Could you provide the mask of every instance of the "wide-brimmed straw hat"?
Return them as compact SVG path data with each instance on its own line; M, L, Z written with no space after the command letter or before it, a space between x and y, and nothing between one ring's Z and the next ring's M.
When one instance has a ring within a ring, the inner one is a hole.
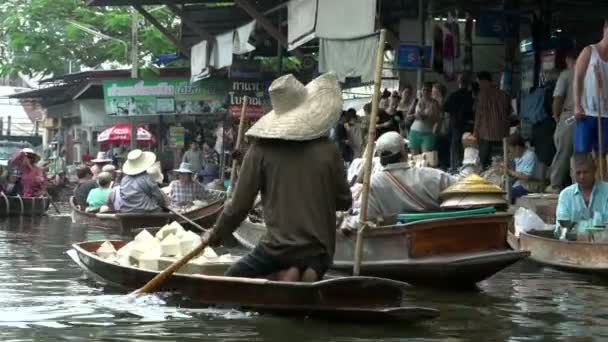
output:
M106 152L101 151L97 153L97 157L95 159L91 160L91 162L96 163L108 163L112 162L112 159L108 158L106 154Z
M152 152L145 152L139 149L134 150L129 152L127 156L127 161L123 165L122 170L124 174L129 175L137 175L144 172L154 165L156 159L156 155Z
M179 173L188 173L192 174L194 173L193 168L191 164L186 162L181 162L179 168L174 170L174 172Z
M335 75L328 73L318 77L305 86L290 74L281 77L273 81L269 89L273 110L265 115L247 131L246 135L251 137L300 141L312 140L326 135L339 119L343 104L340 86Z
M155 183L162 184L164 179L164 176L162 172L160 160L152 164L152 166L146 170L147 174L149 174Z
M41 158L39 154L37 152L30 148L25 148L21 150L21 152L34 157L35 161L39 161Z

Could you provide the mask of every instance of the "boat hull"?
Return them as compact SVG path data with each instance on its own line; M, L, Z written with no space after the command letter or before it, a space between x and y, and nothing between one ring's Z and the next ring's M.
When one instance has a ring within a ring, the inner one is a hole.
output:
M360 275L379 276L408 282L414 284L438 287L467 287L488 278L508 266L528 256L528 251L512 251L507 244L507 232L512 216L508 214L492 214L458 218L426 220L404 225L373 229L366 233L363 242L363 255ZM352 272L356 239L356 235L346 236L338 234L336 238L336 249L332 269L348 273ZM245 247L252 248L265 233L265 226L246 221L235 233L237 240Z
M412 306L408 307L401 306L407 285L403 283L384 279L365 277L356 277L340 278L311 283L280 282L263 279L236 278L217 276L174 274L161 286L160 291L176 291L196 302L204 304L246 308L283 314L325 317L360 319L420 321L436 317L439 313L433 309ZM69 254L80 267L110 283L130 289L140 288L159 273L107 262L92 253L101 245L102 241L92 241L75 244ZM112 241L117 249L126 242Z
M130 234L135 233L144 228L152 229L159 228L173 221L177 221L187 227L188 223L175 215L170 213L150 213L146 214L134 213L109 213L105 214L88 213L80 210L76 207L72 197L70 203L72 210L72 218L73 222L83 225L87 225L99 228L112 230L124 234ZM208 227L213 224L223 209L223 203L218 201L196 210L184 213L185 216L203 227Z
M509 232L509 239L512 245L523 251L529 251L531 260L540 264L564 271L578 273L608 276L608 243L575 241L564 241L552 238L554 232L550 231L521 233L519 239Z
M50 204L50 198L45 196L37 197L27 197L5 196L0 196L0 217L19 216L27 216L32 217L45 215L48 209Z

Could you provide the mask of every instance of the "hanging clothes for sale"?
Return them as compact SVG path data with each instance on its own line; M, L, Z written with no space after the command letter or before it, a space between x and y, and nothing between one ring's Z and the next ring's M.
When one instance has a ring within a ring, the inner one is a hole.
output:
M255 50L255 46L254 46L248 42L250 37L252 33L255 28L256 21L254 20L244 25L239 27L235 31L233 41L233 53L238 55L239 54L243 54L251 52Z
M375 32L376 0L293 0L288 3L288 50L292 50L315 38L338 39L349 39L367 36Z
M444 77L446 81L451 81L454 79L455 67L455 47L454 36L450 30L446 27L444 31L443 48L443 71Z
M465 27L464 44L463 67L465 71L473 71L472 46L472 34L474 22L473 21L473 17L467 12L466 17Z
M458 22L458 18L456 17L451 17L450 13L451 20L452 21L448 20L448 27L454 38L454 56L456 59L460 58L461 54L460 49L460 40L461 42L460 33L460 28Z
M432 71L442 74L444 70L443 69L443 32L442 28L438 25L433 25L432 35L433 39L432 44Z
M215 43L212 48L211 59L209 65L214 67L214 68L218 69L232 65L233 57L233 49L234 45L233 41L234 35L234 30L226 33L215 36Z
M210 73L208 66L207 45L207 41L203 41L191 47L191 54L190 58L191 66L191 84L201 80L209 77Z
M319 58L318 65L320 73L334 72L340 81L344 82L347 77L361 77L361 81L365 83L370 82L374 80L374 65L376 57L378 42L378 35L374 34L363 38L345 40L327 39L319 39Z
M287 6L288 18L288 28L287 32L288 40L288 50L290 51L302 45L315 38L315 30L317 11L317 0L290 0Z

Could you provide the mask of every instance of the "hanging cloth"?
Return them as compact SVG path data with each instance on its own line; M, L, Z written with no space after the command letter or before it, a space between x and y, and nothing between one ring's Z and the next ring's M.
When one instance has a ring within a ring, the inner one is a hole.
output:
M232 65L233 57L233 44L234 30L226 33L215 36L215 43L212 49L211 58L209 65L214 67L214 68L218 69Z
M255 28L256 21L254 20L246 24L237 28L234 35L233 42L233 53L238 55L247 53L251 52L255 50L255 46L248 43L250 37L252 33Z
M451 81L454 79L455 65L455 56L454 35L448 30L444 30L443 51L443 69L444 77L446 81Z
M315 38L340 39L352 39L367 36L374 33L375 24L376 0L291 0L288 5L288 40L289 46L288 50L292 50Z
M344 82L347 77L361 77L361 81L365 83L370 82L374 80L374 67L378 43L378 35L374 34L364 38L344 40L324 39L319 39L319 60L318 64L320 73L330 72L334 72L340 81Z
M190 58L191 66L191 83L194 83L203 79L209 77L210 73L208 66L207 45L207 41L202 41L191 48L191 54Z
M317 5L317 0L290 0L287 7L288 17L288 50L292 50L302 45L315 38L315 29L318 3Z
M433 36L432 49L432 70L438 73L443 74L443 32L442 28L438 25L433 25L433 33L432 38Z

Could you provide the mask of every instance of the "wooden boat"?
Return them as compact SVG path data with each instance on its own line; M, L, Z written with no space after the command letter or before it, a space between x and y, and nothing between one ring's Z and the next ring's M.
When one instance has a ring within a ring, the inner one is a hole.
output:
M33 197L7 196L1 193L0 200L0 217L15 216L43 216L47 211L50 204L50 200L48 196Z
M188 225L182 219L171 213L166 212L158 213L89 213L81 210L75 205L74 198L70 197L70 205L72 209L72 220L76 223L106 229L112 229L124 234L131 233L143 228L158 228L173 221L177 221L186 226ZM207 227L211 226L223 209L223 201L219 200L211 203L204 207L188 212L182 214L202 226Z
M555 238L552 231L533 231L529 232L521 232L518 239L513 233L509 232L509 244L515 249L531 252L530 259L538 263L554 268L570 272L603 275L608 275L608 243L598 242L568 241L560 240Z
M199 303L213 305L248 308L258 311L267 311L284 314L310 316L351 320L403 320L412 322L430 319L438 316L438 312L430 308L401 306L407 284L386 279L363 277L351 277L326 280L313 283L300 283L280 282L263 279L235 278L220 276L196 275L175 273L162 287L160 291L176 291ZM132 289L140 288L158 273L131 267L121 266L104 260L93 254L103 241L75 243L72 250L67 253L79 266L108 283ZM111 241L117 250L127 242L121 241Z
M361 275L384 277L416 284L440 287L467 287L488 278L506 267L528 256L528 251L512 251L507 244L507 229L513 215L504 213L453 218L431 219L395 226L371 229L367 232L364 239ZM356 236L345 236L339 233L336 238L336 249L332 269L352 274ZM236 239L245 247L252 248L266 232L265 226L247 221L235 232Z

